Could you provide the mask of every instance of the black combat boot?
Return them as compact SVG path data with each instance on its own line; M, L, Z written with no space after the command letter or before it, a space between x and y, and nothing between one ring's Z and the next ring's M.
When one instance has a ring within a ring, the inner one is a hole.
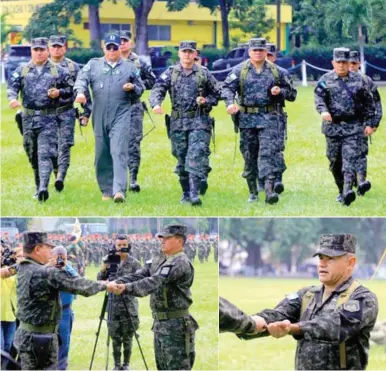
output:
M201 179L199 193L201 195L205 195L207 191L208 187L208 182L207 178L203 178L205 179Z
M249 190L250 194L248 200L249 203L256 202L258 199L258 193L257 189L256 180L255 178L247 178L247 183Z
M64 188L64 182L65 174L64 174L60 172L56 174L56 180L54 185L57 192L61 192Z
M265 188L266 198L265 202L269 204L274 204L278 202L279 201L279 197L277 193L275 193L273 189L274 185L274 179L268 179L268 177L265 181Z
M189 177L187 176L180 176L180 182L183 193L181 198L180 203L184 204L186 203L190 203L190 192L189 181Z
M130 171L130 179L129 190L132 192L140 192L140 187L138 183L137 182L138 169L136 168L131 170Z
M190 198L192 206L198 206L202 204L202 202L200 198L199 199L198 191L200 186L201 180L202 179L192 174L189 174L190 197Z
M353 185L353 177L352 177L349 175L345 175L344 179L343 194L343 204L347 206L348 206L353 202L355 201L356 197L355 193L352 189Z
M342 203L343 203L344 199L343 201L343 183L339 183L341 182L337 183L336 183L339 190L339 193L337 197L336 196L336 201Z
M280 173L275 179L274 184L274 188L273 188L275 193L280 194L283 192L284 192L284 184L282 182L282 174Z
M43 202L47 201L49 198L49 193L47 189L43 188L41 188L40 190L39 188L38 197L37 196L38 200L38 201Z
M357 192L358 196L364 196L366 192L367 192L371 189L371 185L370 181L366 180L366 174L361 174L363 173L359 174L359 183L357 187Z

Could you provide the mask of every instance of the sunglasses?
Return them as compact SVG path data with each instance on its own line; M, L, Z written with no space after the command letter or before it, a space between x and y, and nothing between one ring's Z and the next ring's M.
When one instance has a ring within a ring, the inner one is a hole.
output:
M118 51L119 47L117 45L113 44L110 44L106 46L106 48L109 52L111 50Z

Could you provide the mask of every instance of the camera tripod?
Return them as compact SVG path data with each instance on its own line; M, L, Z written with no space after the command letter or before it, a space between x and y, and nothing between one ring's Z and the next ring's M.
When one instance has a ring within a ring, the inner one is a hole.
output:
M112 297L113 293L109 293L106 291L103 304L102 303L102 308L100 316L100 320L96 334L96 339L91 360L89 370L91 370L93 363L96 349L98 341L102 323L103 319L104 320L106 309L108 314L107 317L107 322L111 321L112 311ZM130 314L126 303L123 296L120 295L125 308L126 313L129 320L130 326L133 331L137 344L141 354L142 359L144 363L146 370L149 370L139 341L139 335L134 329L132 318ZM109 357L110 335L108 327L107 328L108 332L107 336L106 353L106 370L108 370Z

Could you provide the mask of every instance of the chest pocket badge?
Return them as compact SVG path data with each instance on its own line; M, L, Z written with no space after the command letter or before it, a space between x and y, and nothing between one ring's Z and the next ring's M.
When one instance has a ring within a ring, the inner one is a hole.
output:
M172 267L173 266L165 266L161 267L159 274L163 277L168 277L170 274Z

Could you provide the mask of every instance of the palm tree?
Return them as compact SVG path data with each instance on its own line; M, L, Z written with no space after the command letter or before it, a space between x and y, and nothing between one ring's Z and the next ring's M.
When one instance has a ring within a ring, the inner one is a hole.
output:
M349 38L354 38L356 34L359 43L362 72L364 69L364 26L368 30L372 29L373 21L372 0L333 0L326 3L326 22L328 26L337 27L341 27L343 35Z

